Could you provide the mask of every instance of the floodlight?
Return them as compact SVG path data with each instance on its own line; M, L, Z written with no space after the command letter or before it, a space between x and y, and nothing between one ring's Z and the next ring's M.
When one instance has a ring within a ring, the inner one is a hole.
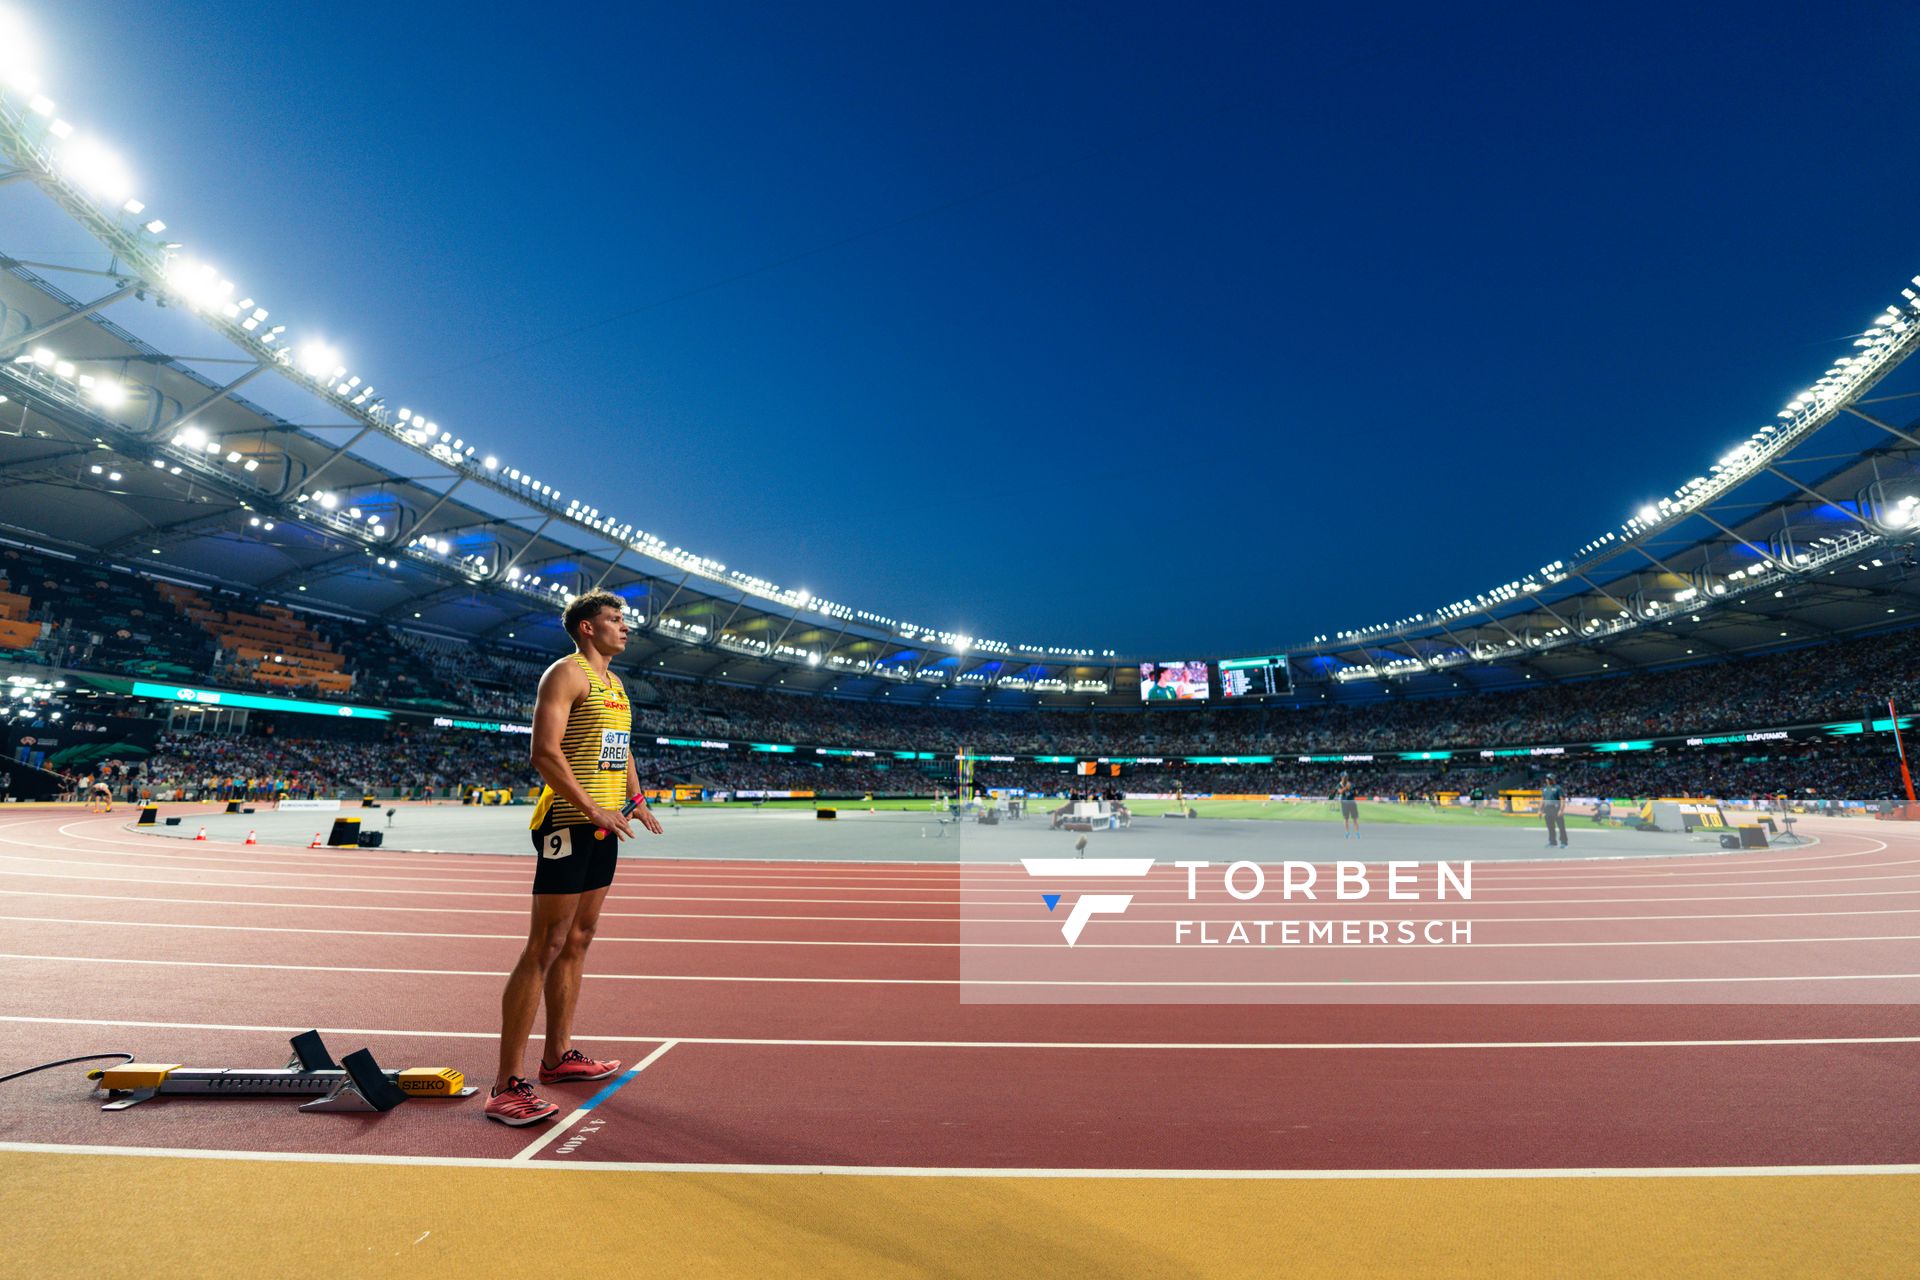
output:
M132 181L123 164L117 156L94 138L81 138L72 141L60 151L58 161L64 175L68 180L115 205L130 200Z
M190 448L198 449L206 443L207 438L203 429L197 426L189 425L180 432L175 438L175 443Z
M94 400L104 408L113 409L123 406L129 396L124 385L116 380L97 381L91 390Z
M320 378L327 372L328 368L337 364L338 358L337 352L323 342L312 341L301 348L298 358L299 367L311 377Z

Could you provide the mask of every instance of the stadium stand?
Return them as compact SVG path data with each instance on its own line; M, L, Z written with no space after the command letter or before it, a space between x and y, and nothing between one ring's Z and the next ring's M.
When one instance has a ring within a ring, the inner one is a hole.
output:
M725 790L929 793L947 779L952 754L1146 757L1115 782L1127 790L1324 794L1336 770L1286 759L1751 730L1881 716L1889 673L1920 669L1920 628L1759 656L1512 690L1408 698L1391 696L1349 701L1358 691L1306 684L1291 698L1244 706L953 708L897 705L884 698L823 696L622 671L633 702L637 750L649 782ZM124 569L18 547L0 548L0 660L80 673L139 676L381 706L393 711L525 721L546 658L294 607L232 591L151 580ZM139 773L148 789L206 792L210 777L265 779L275 789L341 794L364 788L415 795L473 784L522 790L534 783L521 737L485 738L396 721L383 748L298 737L304 726L283 723L275 736L169 738ZM1880 746L1768 743L1761 749L1656 753L1636 760L1567 760L1562 771L1575 794L1819 794L1879 798L1898 789L1897 773ZM1358 760L1347 763L1371 794L1418 796L1453 785L1489 785L1499 770L1460 759L1440 768ZM736 757L652 741L664 738L928 753L912 766L859 758ZM1075 784L1069 771L1028 761L982 763L979 778L991 785L1054 792ZM1274 766L1174 767L1177 756L1276 756ZM1524 785L1528 774L1509 769L1500 777Z

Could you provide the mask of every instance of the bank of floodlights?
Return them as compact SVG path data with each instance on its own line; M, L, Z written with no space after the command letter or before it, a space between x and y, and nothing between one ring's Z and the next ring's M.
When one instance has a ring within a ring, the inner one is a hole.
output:
M272 314L210 261L163 237L168 229L135 195L135 180L122 158L99 139L76 129L43 91L29 34L20 20L0 15L0 140L22 166L57 184L83 222L155 291L188 308L262 362L341 410L446 466L649 557L794 611L809 611L840 621L862 620L893 630L900 624L750 575L673 545L623 519L576 501L562 508L559 488L474 447L410 408L392 414L372 386L351 371L333 343L317 336L288 337L286 324L267 325ZM916 627L917 641L994 653L1012 653L1013 644ZM1092 656L1092 650L1021 646L1025 651L1060 656ZM123 402L109 387L100 402L109 409ZM952 645L953 638L971 641L963 648Z

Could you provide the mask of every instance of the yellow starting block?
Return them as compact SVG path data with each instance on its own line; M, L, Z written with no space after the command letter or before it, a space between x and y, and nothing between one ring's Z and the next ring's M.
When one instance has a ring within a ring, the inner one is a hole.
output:
M341 1063L334 1063L316 1030L292 1037L293 1056L285 1068L267 1069L191 1067L174 1063L129 1063L87 1073L109 1097L102 1110L124 1110L156 1096L282 1096L314 1098L298 1108L303 1111L386 1111L411 1097L458 1098L472 1095L477 1089L465 1085L462 1073L452 1068L413 1068L391 1071L382 1069L366 1048L347 1055Z

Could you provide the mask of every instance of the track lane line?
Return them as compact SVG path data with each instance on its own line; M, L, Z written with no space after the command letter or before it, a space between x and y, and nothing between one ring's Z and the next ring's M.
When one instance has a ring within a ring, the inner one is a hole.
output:
M628 1034L575 1035L575 1039L604 1044L624 1043L799 1048L1016 1049L1255 1052L1645 1049L1808 1048L1920 1044L1920 1036L1870 1036L1668 1039L1453 1041L1248 1041L1242 1042L845 1039L673 1036ZM307 1026L0 1015L0 1023L248 1033L298 1034L311 1028ZM349 1027L321 1027L328 1035L498 1041L499 1030L471 1031Z
M206 899L135 895L93 894L0 888L0 897L51 898L69 900L191 905L197 906L397 913L526 916L523 910L499 908L396 906L362 903L271 902L240 899ZM1641 923L1677 920L1788 919L1920 914L1920 907L1836 911L1774 911L1733 913L1543 916L1461 916L1476 922L1530 924L1546 923L1625 922ZM914 917L624 912L604 911L601 918L784 921L827 923L925 923L955 925L961 922L958 916L918 916ZM1032 924L1030 917L985 918L967 917L967 924ZM1167 921L1122 918L1105 923L1111 925L1165 925Z
M663 1173L872 1177L1239 1180L1288 1181L1362 1180L1680 1178L1725 1177L1920 1176L1920 1164L1850 1165L1443 1169L1206 1170L1178 1169L967 1167L552 1161L517 1162L510 1158L374 1155L0 1142L0 1151L72 1156L147 1157L301 1163L370 1164L568 1171L579 1173Z
M1595 947L1768 945L1920 942L1920 935L1891 935L1678 939L1618 939L1398 944L1395 951L1499 949L1571 949ZM352 930L275 926L67 918L0 915L0 922L277 934L455 940L524 941L524 935L388 930ZM618 936L596 933L595 942L664 945L707 945L956 949L1018 949L1059 950L1059 941L1007 942L916 940L769 939ZM1080 943L1080 950L1158 950L1195 951L1193 945L1176 943L1096 943ZM1351 950L1350 945L1337 943L1298 943L1289 945L1288 950ZM1026 921L1037 931L1053 932L1047 920Z
M1770 983L1904 982L1920 980L1920 973L1871 973L1548 979L1382 979L1190 980L975 979L776 975L633 974L598 972L583 975L590 981L756 983L787 985L917 986L953 987L1177 989L1486 988L1756 985ZM146 958L67 956L0 952L0 959L55 963L339 974L506 978L508 971L496 971L364 966L331 966Z
M555 1141L564 1133L673 1048L679 1041L668 1040L662 1043L638 1063L600 1091L541 1136L509 1158L512 1163L530 1162L536 1154Z

